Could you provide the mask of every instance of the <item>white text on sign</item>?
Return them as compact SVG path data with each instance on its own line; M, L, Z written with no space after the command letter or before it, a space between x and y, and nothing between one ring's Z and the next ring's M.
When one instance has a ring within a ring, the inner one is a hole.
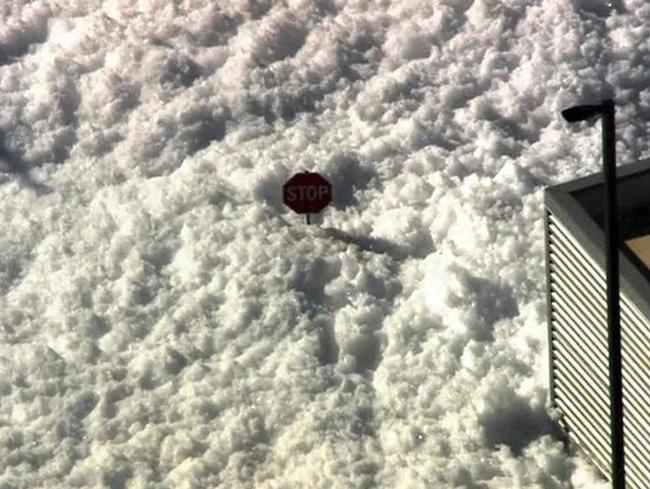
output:
M305 199L309 201L321 200L327 195L329 190L327 186L323 185L319 186L294 186L287 188L287 199L290 201L294 201L297 199L301 201Z

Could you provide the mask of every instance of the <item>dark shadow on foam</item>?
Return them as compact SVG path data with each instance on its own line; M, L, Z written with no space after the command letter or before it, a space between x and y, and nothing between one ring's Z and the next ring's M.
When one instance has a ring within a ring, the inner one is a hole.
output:
M612 0L605 2L595 2L588 0L572 0L572 2L578 13L579 13L584 17L606 19L614 13L623 14L627 13L627 10L623 1L624 0Z
M400 261L406 259L410 254L407 249L394 243L384 239L365 236L355 236L344 231L334 228L322 228L326 235L332 238L342 241L346 243L355 245L363 251L377 253L388 254L394 259Z
M352 153L338 153L331 158L327 163L326 172L327 177L333 188L333 200L332 205L338 209L343 210L358 204L356 193L365 190L376 174L372 169L363 165L356 154Z
M253 99L248 102L248 109L252 115L263 117L266 123L272 124L279 119L290 122L296 119L296 117L303 113L320 113L317 107L319 102L324 98L324 94L317 91L298 93L300 94L288 94L282 93L278 95L269 95L265 96L260 99Z
M510 447L516 456L520 456L525 448L533 441L545 435L549 435L558 440L564 440L564 434L560 425L550 417L543 405L536 408L531 407L527 400L515 394L507 403L503 403L499 408L482 417L481 422L487 442L490 446L495 447L502 444Z
M383 253L391 255L394 259L401 260L406 258L409 254L403 248L385 239L362 236L355 236L338 229L332 228L323 228L323 231L329 236L347 243L358 246L361 250L374 253Z
M22 159L22 157L16 153L6 148L5 141L6 140L4 131L0 128L0 173L5 173L12 174L19 178L25 185L35 191L40 195L46 194L51 192L52 188L35 180L30 173L30 167L29 163Z

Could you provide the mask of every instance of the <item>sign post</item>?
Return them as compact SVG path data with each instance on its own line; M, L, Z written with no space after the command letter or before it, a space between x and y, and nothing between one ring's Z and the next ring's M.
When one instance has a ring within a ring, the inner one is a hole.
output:
M332 189L331 185L324 177L317 173L305 171L294 175L283 186L283 202L295 212L301 214L306 214L306 223L310 225L310 214L314 213L318 213L326 207L332 200Z

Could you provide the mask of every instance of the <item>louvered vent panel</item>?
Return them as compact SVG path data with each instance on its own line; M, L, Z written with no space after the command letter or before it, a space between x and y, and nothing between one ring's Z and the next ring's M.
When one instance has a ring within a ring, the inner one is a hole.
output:
M623 372L624 406L625 439L626 449L626 473L629 479L634 473L639 482L633 485L631 481L629 486L641 488L650 488L650 364L649 360L650 350L650 321L644 317L632 302L622 295L621 300L621 321Z
M562 422L568 433L607 478L610 471L610 445L606 292L605 273L559 220L548 212L548 237L551 314L551 355L554 403L562 413ZM632 302L621 294L621 331L622 339L626 472L627 486L632 489L646 489L650 487L650 354L650 323Z

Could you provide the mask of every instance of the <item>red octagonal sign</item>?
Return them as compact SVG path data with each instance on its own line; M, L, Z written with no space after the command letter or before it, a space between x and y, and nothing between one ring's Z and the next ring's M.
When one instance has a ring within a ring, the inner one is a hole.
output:
M297 213L302 214L318 213L328 205L332 199L332 189L331 185L324 177L317 173L307 172L295 174L283 186L283 202Z

